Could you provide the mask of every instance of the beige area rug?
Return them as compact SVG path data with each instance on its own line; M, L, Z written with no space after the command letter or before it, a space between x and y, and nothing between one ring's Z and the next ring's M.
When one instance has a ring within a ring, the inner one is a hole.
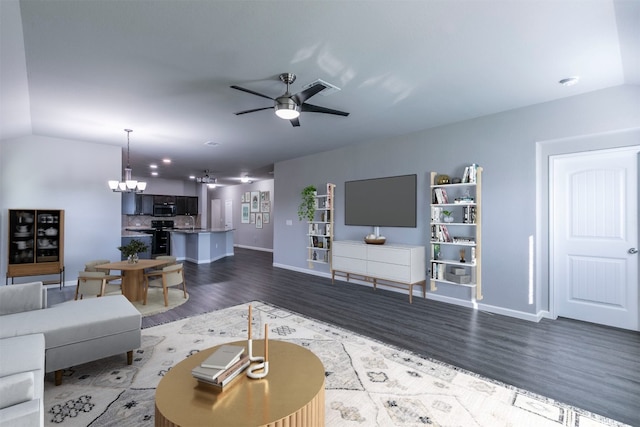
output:
M140 312L143 317L149 316L167 311L179 306L187 302L189 298L189 293L185 299L182 289L176 288L168 288L168 299L169 305L165 307L163 292L162 288L150 287L148 291L147 300L147 304L145 305L141 302L134 302L132 303ZM118 290L113 292L107 292L106 295L111 295L120 294Z
M624 425L617 422L527 391L506 385L431 359L426 359L410 352L384 344L346 330L260 302L254 302L252 321L254 338L259 338L265 323L269 325L269 338L292 342L311 350L319 357L325 367L325 426L337 427L446 426L485 427L510 426L551 427L566 426L595 427ZM134 355L134 365L126 365L124 354L64 370L62 386L54 387L52 373L46 376L44 405L46 426L154 426L154 391L165 373L184 358L211 346L246 338L248 305L241 305L149 328L142 330L142 346Z

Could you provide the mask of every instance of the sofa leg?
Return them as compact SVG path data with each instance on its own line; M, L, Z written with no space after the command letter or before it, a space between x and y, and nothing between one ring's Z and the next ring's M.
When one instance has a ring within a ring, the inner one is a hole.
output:
M56 370L54 374L55 378L55 385L57 386L61 385L62 381L63 370Z
M128 365L132 365L133 361L133 350L127 352L127 363Z

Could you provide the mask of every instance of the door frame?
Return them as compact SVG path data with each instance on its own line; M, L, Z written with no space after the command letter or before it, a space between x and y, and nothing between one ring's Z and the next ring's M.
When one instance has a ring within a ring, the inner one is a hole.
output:
M545 317L553 319L557 318L554 284L550 269L552 252L550 199L552 195L550 189L550 157L558 155L621 148L628 148L640 145L640 128L623 130L542 141L536 142L536 206L535 285L534 293L538 319Z

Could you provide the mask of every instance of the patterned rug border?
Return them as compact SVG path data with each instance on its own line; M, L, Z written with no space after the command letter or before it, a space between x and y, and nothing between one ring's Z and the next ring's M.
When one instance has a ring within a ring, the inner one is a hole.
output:
M365 334L356 332L334 324L328 321L318 319L272 303L261 300L253 300L237 304L187 316L182 316L178 318L162 322L143 328L147 329L168 324L174 322L205 315L218 311L228 309L235 309L250 305L255 309L259 309L259 304L271 307L275 310L282 310L305 319L325 324L338 330L355 336L364 338L397 351L406 353L414 357L423 359L435 364L488 382L515 392L521 395L549 404L554 404L568 409L573 411L581 416L592 418L601 422L613 422L613 426L624 427L628 425L619 421L561 401L497 380L439 360L393 344L388 343ZM132 388L132 390L146 390L146 388ZM518 398L516 393L514 400Z

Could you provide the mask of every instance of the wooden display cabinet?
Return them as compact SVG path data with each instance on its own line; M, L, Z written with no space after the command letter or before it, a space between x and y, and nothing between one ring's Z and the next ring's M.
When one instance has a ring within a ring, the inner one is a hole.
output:
M55 274L59 275L59 280L42 281L46 283L60 283L60 288L64 283L64 210L38 209L9 209L8 250L8 263L5 284L9 283L7 279L17 277L51 275Z

